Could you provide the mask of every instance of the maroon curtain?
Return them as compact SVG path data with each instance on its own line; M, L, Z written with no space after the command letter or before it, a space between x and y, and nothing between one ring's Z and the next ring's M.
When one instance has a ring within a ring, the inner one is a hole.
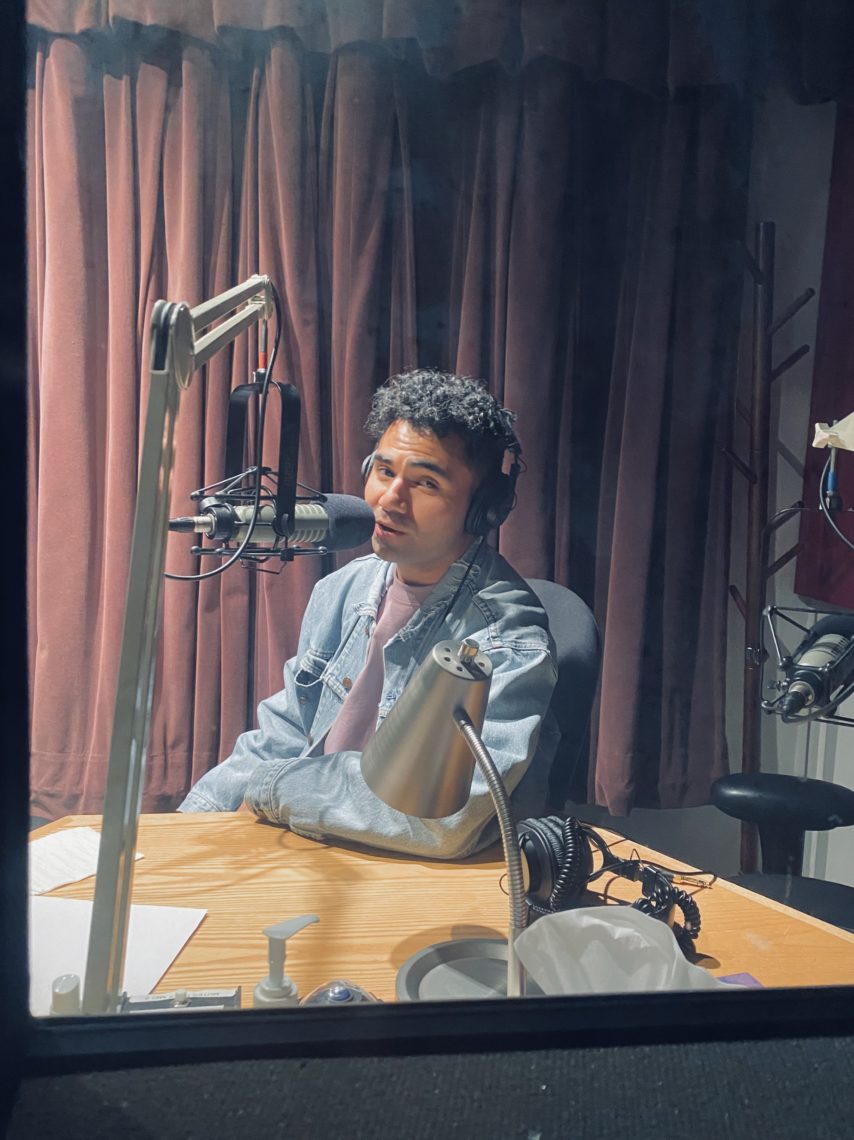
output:
M741 249L749 136L737 98L725 88L686 93L673 100L652 101L624 87L590 87L574 70L543 60L512 79L496 69L452 90L436 111L445 125L451 185L446 207L453 220L449 257L448 366L487 377L509 406L518 408L528 470L520 483L518 508L502 530L502 550L522 573L566 582L591 601L604 631L603 672L589 779L577 772L574 791L623 815L635 805L673 807L707 803L710 784L727 769L724 711L730 477L722 453L729 436L743 263Z
M602 455L595 572L597 611L606 615L606 631L594 785L595 799L619 815L636 805L679 807L706 803L711 782L727 770L724 722L727 598L722 586L729 564L729 473L722 453L729 436L743 263L740 242L745 218L737 172L746 170L748 147L746 127L729 92L719 89L669 103L644 118L630 140L620 275Z
M614 812L638 803L700 803L724 766L723 687L728 494L719 456L727 432L741 268L731 254L741 232L744 180L743 109L726 80L738 60L719 49L729 25L686 27L661 4L646 36L627 4L499 5L386 4L186 3L52 3L33 0L28 149L31 344L30 597L34 811L49 816L101 807L145 388L148 318L157 296L196 302L260 270L281 290L285 317L276 378L296 383L304 400L300 478L337 491L358 492L365 415L374 387L394 369L428 363L486 376L496 394L517 410L528 469L519 486L519 507L502 530L502 547L521 572L567 582L594 603L606 637L592 792ZM278 688L318 566L300 559L277 576L259 574L254 602L245 570L198 585L168 582L144 808L169 809L202 772L227 754L244 723L250 605L257 611L256 696ZM252 336L210 365L181 398L172 513L188 513L188 491L222 476L228 388L246 381L253 365ZM186 538L170 538L168 569L192 571Z
M802 515L800 527L800 550L796 563L795 591L819 605L829 604L854 609L854 561L849 550L818 511L819 480L830 452L811 447L816 422L830 423L848 416L854 409L854 330L851 319L854 278L852 271L854 244L851 204L854 187L854 109L840 104L837 113L818 318L809 425L804 423L805 469L802 501L810 509ZM838 452L837 473L844 507L850 509L854 502L854 454ZM837 526L854 542L854 528L847 513L836 514Z

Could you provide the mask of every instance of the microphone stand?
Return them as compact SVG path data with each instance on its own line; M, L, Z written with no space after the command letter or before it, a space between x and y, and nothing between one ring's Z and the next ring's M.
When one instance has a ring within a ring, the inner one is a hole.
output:
M139 812L152 707L156 653L161 604L169 496L174 454L174 427L181 390L188 388L194 372L251 326L274 315L273 289L269 277L257 275L190 310L186 304L157 300L152 313L150 332L149 394L142 449L102 827L82 1005L83 1014L115 1013L120 1003ZM220 318L227 318L210 331L203 331Z

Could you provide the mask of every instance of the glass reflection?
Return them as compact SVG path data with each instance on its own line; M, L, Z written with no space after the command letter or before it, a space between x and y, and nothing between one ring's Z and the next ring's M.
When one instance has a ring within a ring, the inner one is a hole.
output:
M508 923L493 802L479 769L463 807L430 820L386 805L364 782L359 758L434 645L473 638L494 671L482 736L510 795L514 821L528 821L525 872L537 932L567 930L578 902L639 902L683 938L679 962L765 986L849 982L851 938L718 879L759 864L755 835L709 802L729 768L853 783L835 726L759 717L765 668L757 618L766 602L847 608L847 550L828 545L805 425L849 413L827 394L828 349L804 358L800 343L838 344L841 287L832 272L833 141L843 156L849 131L832 102L799 104L737 26L614 28L572 3L549 18L477 10L427 25L407 8L379 28L367 7L254 26L241 7L150 20L145 4L119 18L42 4L31 11L27 173L30 280L32 812L41 838L68 834L76 847L53 852L59 883L33 898L33 953L41 978L69 974L73 936L85 944L95 843L118 729L151 708L144 773L139 725L127 740L131 778L115 785L116 843L101 848L97 887L120 901L104 910L105 992L216 993L214 1003L276 991L285 1004L338 980L338 1000L407 998L437 964L427 951L469 937L501 947ZM166 541L165 568L174 577L206 573L245 543L229 570L195 582L165 580L158 639L150 590L132 622L149 647L121 653L138 479L145 478L144 426L168 352L149 336L158 299L197 307L256 275L265 275L280 297L222 353L190 356L205 368L171 404L175 459L149 472L161 513L137 525L156 548L168 517L191 521ZM837 829L806 838L805 871L852 887L847 834ZM763 534L768 518L802 496L813 513ZM121 979L122 903L134 879L127 974ZM776 903L808 907L787 863ZM338 554L289 560L282 551L324 545ZM314 914L320 921L282 935L282 924ZM845 820L845 799L817 811ZM63 983L58 1001L74 1004L74 983Z

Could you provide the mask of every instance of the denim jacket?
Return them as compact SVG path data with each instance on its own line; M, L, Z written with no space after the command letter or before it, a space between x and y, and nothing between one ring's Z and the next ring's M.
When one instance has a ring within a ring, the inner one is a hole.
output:
M239 736L233 754L199 780L179 807L180 811L233 811L244 802L260 817L311 838L353 841L402 852L440 858L464 857L497 837L492 801L480 770L476 768L470 798L458 813L436 820L417 820L387 806L367 787L360 773L360 752L321 753L323 741L364 662L378 607L395 568L372 554L355 560L317 583L305 611L297 653L284 667L284 690L259 704L259 728ZM378 711L378 728L411 676L437 641L472 637L492 660L493 674L482 737L505 783L515 819L542 814L546 801L549 772L559 734L548 709L556 678L554 647L543 608L526 583L499 554L484 543L471 548L450 567L423 605L384 648L384 681Z

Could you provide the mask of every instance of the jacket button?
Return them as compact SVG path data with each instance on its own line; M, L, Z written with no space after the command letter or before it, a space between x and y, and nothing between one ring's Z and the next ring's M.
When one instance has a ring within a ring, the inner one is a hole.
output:
M349 676L345 676L342 681L343 686L348 692L352 687L352 680Z
M308 733L307 737L307 741L309 745L313 745L313 735Z

